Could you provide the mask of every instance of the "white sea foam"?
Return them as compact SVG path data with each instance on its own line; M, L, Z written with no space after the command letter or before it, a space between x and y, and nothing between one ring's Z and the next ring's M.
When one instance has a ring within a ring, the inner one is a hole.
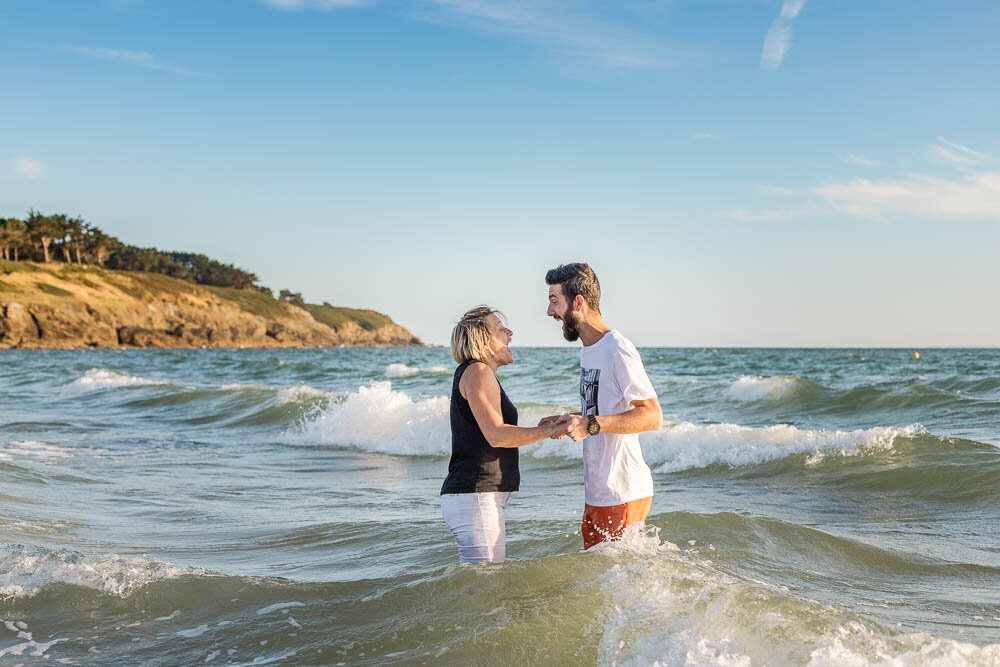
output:
M153 619L155 621L162 621L171 620L176 617L181 615L182 612L180 610L176 610L167 616L158 617Z
M940 638L924 633L914 633L896 636L880 636L855 623L858 627L839 628L837 632L826 638L826 643L811 652L808 667L890 667L907 666L936 667L995 666L1000 664L1000 644L979 646L950 639Z
M404 393L392 390L390 381L383 381L360 387L357 392L350 393L342 401L331 404L307 421L297 430L286 433L283 437L289 444L308 445L320 444L357 447L368 451L404 455L445 455L450 453L450 434L448 418L449 398L442 396L418 400L414 400Z
M742 376L729 386L726 392L726 396L733 400L745 402L779 398L794 388L800 379L796 376L777 376L771 377L749 376Z
M277 603L257 610L256 615L265 615L278 610L288 609L288 608L305 606L304 603L297 601L291 601L293 602Z
M72 456L72 449L37 441L12 441L0 449L0 460L10 461L19 460L32 460L47 463L54 463Z
M209 630L209 625L204 624L194 628L178 631L174 634L188 638L192 638L197 637L203 634Z
M397 363L389 364L385 369L385 376L391 378L400 378L411 377L422 373L435 374L448 372L449 369L443 366L417 367L412 367L405 364Z
M150 379L130 375L113 370L92 368L81 377L62 387L61 394L65 396L78 394L102 389L144 385L167 385L174 384L170 381Z
M0 650L0 657L7 656L21 656L30 649L29 656L34 657L43 657L47 658L50 656L45 656L46 651L54 645L61 642L69 641L69 638L59 638L47 642L41 643L31 640L18 644L10 646Z
M146 558L126 560L116 554L88 555L66 550L53 551L39 547L6 544L0 546L0 599L31 597L44 587L56 583L64 583L82 586L122 597L145 585L158 580L175 578L186 575L204 575L206 570L178 566Z
M7 445L0 447L0 461L29 461L46 464L52 464L60 462L82 452L91 453L108 453L106 449L83 447L68 447L36 441L11 441Z
M829 455L850 456L891 449L897 437L909 437L924 432L920 426L912 425L904 428L884 427L850 430L810 430L784 424L764 427L747 427L728 423L705 425L682 422L657 431L640 434L640 440L645 461L658 473L668 473L720 464L736 467L759 464L803 453L812 454L808 462L813 465ZM547 457L582 458L582 449L579 443L565 439L546 441L524 448L524 452L537 458Z
M331 392L321 390L305 385L297 385L278 390L277 395L277 404L281 405L309 400L319 398L332 398L336 395Z
M1000 644L981 646L935 637L926 633L894 634L869 622L814 602L795 598L787 590L724 573L712 561L658 539L658 528L636 529L621 542L602 544L588 552L588 556L613 558L614 562L602 577L602 587L610 602L599 649L599 664L634 665L711 665L741 667L757 664L806 664L812 667L879 665L886 667L1000 665Z

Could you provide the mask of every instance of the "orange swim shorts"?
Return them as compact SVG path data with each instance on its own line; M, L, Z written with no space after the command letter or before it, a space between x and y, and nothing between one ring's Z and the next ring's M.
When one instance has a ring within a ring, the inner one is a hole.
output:
M651 508L652 497L647 497L623 504L608 506L593 506L586 503L581 528L584 544L584 549L588 549L597 544L604 541L613 541L621 539L626 526L633 523L644 521L648 515Z

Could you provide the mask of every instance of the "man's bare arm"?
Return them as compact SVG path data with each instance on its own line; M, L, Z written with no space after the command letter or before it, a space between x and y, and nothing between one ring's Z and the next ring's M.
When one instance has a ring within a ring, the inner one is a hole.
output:
M633 407L626 412L616 415L602 415L594 417L600 426L602 433L627 434L638 433L660 429L662 425L662 410L656 397L648 399L635 400L630 403ZM576 415L571 417L569 432L570 437L575 440L580 440L588 435L587 428L590 418Z

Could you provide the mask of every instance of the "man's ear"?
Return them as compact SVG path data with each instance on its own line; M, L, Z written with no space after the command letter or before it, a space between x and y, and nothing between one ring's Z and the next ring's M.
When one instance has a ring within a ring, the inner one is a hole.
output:
M578 294L574 299L573 304L573 310L578 311L582 311L585 300L583 296Z

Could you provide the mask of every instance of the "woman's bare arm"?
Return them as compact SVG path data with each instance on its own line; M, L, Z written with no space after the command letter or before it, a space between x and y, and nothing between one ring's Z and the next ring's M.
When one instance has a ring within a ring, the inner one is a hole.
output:
M459 390L468 401L476 421L489 444L494 447L502 448L519 447L537 442L550 437L561 437L567 431L565 424L553 424L526 428L504 424L500 405L501 397L500 386L493 372L484 364L477 363L469 366L463 374L459 384Z

